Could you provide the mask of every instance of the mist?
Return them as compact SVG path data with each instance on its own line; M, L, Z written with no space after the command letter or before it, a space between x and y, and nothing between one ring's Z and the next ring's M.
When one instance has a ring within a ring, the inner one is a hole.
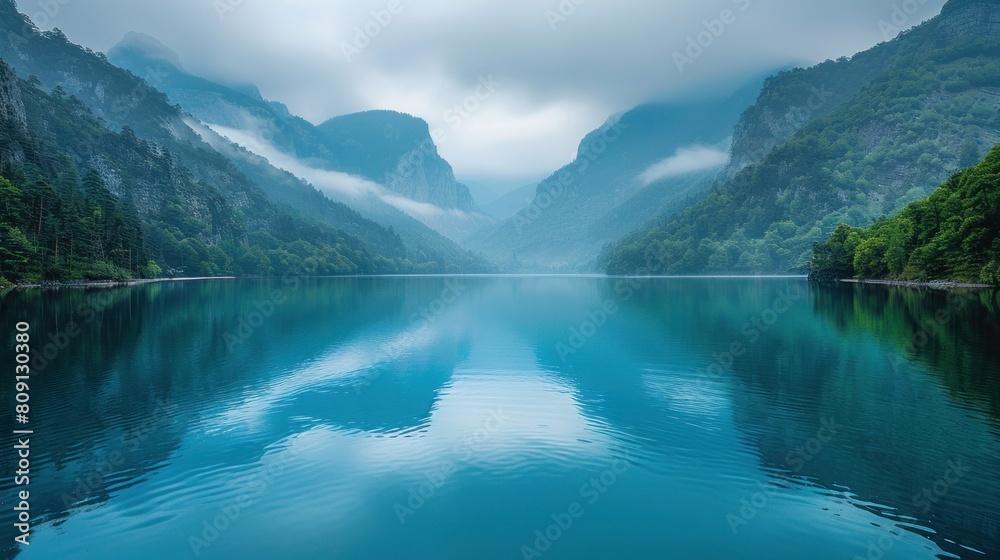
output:
M646 169L638 178L642 186L648 186L661 180L694 172L707 170L725 165L729 159L728 151L716 147L696 146L679 148L674 155L663 159Z

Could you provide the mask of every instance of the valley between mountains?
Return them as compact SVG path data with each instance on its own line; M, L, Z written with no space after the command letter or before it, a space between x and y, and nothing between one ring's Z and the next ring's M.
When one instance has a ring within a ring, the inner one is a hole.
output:
M82 48L59 30L41 31L9 0L0 1L0 276L5 283L199 276L602 272L615 275L726 275L809 274L817 278L905 278L997 283L1000 242L995 146L1000 142L1000 0L950 0L939 15L871 49L812 66L777 68L690 95L676 95L621 110L580 141L575 159L535 183L499 189L458 178L435 144L440 135L421 117L378 108L313 123L292 113L284 103L266 99L255 85L223 84L189 73L176 53L152 36L131 32L105 54Z

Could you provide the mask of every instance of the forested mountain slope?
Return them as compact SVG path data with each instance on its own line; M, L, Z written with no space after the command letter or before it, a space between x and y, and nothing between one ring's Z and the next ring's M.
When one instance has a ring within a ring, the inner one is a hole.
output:
M482 269L482 262L423 225L403 215L408 223L394 231L363 217L347 206L327 199L314 188L288 173L275 168L262 158L254 157L228 143L211 145L189 125L194 118L170 103L164 94L133 74L109 63L105 56L73 44L60 31L41 32L26 17L18 12L13 0L0 0L0 58L6 60L23 79L34 75L46 92L58 88L81 102L102 125L113 131L128 126L137 137L169 152L175 160L189 169L196 181L208 184L236 208L243 211L244 200L263 192L265 202L292 206L294 214L306 214L360 239L370 252L377 253L389 248L402 236L410 263L423 263L436 270Z
M719 185L703 200L676 217L626 237L601 255L602 268L613 273L628 273L655 259L663 273L782 273L807 270L813 243L824 240L839 223L866 225L923 197L958 169L976 163L1000 137L1000 36L995 33L1000 14L1000 2L952 2L939 16L893 40L856 57L803 70L768 81L756 106L746 113L737 130L751 130L763 111L791 82L822 83L825 76L845 75L854 64L862 65L853 74L866 83L844 102L828 99L834 110L811 121L758 162L743 167L733 178ZM741 155L734 150L734 165L739 168ZM884 66L869 79L863 78Z
M249 188L238 198L227 198L210 184L197 180L192 171L161 147L141 139L128 127L117 133L107 129L80 101L58 88L47 93L37 80L20 81L9 66L0 61L0 191L0 276L10 280L102 279L168 275L264 275L298 273L336 274L401 271L411 267L400 239L375 254L358 238L269 202L261 191Z

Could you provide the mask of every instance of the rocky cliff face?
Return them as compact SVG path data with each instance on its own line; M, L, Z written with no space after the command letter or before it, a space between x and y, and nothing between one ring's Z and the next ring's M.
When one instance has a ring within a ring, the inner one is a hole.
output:
M450 164L438 157L426 157L422 148L417 147L401 157L394 168L387 170L380 181L391 190L413 200L426 202L445 209L456 209L468 212L479 212L477 207L467 187L458 183ZM425 160L420 166L410 163L421 159Z
M440 156L432 139L427 122L413 116L393 111L378 110L359 113L332 118L317 127L327 141L327 145L345 171L355 173L381 183L395 193L415 201L432 204L443 209L452 209L468 212L479 212L467 187L457 182L450 164Z
M756 103L743 114L735 128L729 163L719 178L720 183L729 180L746 167L760 162L776 148L782 145L809 123L831 113L857 93L863 85L888 67L888 61L899 48L897 44L887 43L851 58L825 62L809 69L798 68L780 73L767 80Z
M25 158L25 141L27 137L27 125L25 111L16 75L9 65L0 60L0 119L4 124L3 128L7 133L5 138L0 139L0 167L4 167L23 163Z
M987 37L1000 35L1000 0L951 0L942 8L942 13L936 27L938 32L950 38L976 36Z
M800 106L785 100L768 102L763 95L758 103L746 111L735 128L729 162L721 175L721 180L728 180L744 168L760 161L775 148L783 143L812 119L824 113L822 106L817 105L816 110L802 110L803 106L808 108L807 102ZM825 85L814 86L822 94L825 90ZM770 81L783 79L779 76ZM801 97L806 98L804 91Z
M953 14L969 7L978 6L1000 5L1000 0L949 0L942 9L941 14L949 17Z
M21 126L26 126L26 120L25 111L16 75L11 67L3 61L0 61L0 115L17 123Z

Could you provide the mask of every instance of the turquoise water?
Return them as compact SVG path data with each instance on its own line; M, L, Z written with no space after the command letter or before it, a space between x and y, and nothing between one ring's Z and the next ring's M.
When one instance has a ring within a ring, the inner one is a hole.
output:
M800 279L718 279L488 278L458 277L175 282L111 290L12 293L0 300L1 363L13 364L13 325L30 320L35 343L54 342L37 361L32 387L31 546L7 549L19 559L113 558L480 559L838 559L1000 558L1000 317L996 292L946 294L885 287L810 285ZM0 481L4 548L13 542L13 477ZM4 449L13 446L11 415L3 414ZM3 381L0 394L13 411L13 382ZM13 453L1 456L11 473Z

